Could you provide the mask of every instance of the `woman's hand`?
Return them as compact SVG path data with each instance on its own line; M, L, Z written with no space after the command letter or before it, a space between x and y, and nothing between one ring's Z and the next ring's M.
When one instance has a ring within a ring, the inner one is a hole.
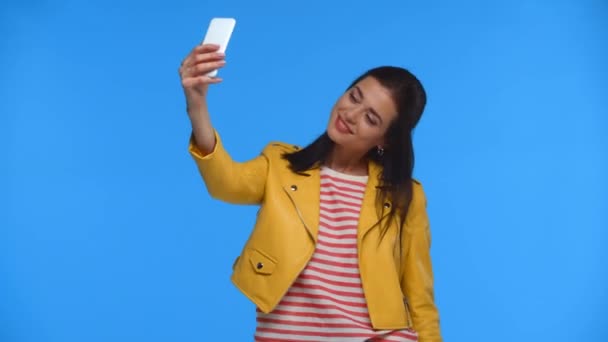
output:
M219 45L206 44L197 46L190 53L183 61L179 69L179 72L186 99L189 114L191 109L198 113L206 104L206 97L209 84L213 84L221 82L221 78L205 76L209 72L220 68L225 65L225 54L216 51L219 49Z
M218 52L219 45L204 44L194 48L188 56L184 59L179 68L179 72L184 93L186 98L187 110L192 126L192 130L196 146L204 153L208 153L213 150L216 141L207 106L206 98L209 85L221 82L221 78L205 76L209 72L220 68L225 65L224 54Z

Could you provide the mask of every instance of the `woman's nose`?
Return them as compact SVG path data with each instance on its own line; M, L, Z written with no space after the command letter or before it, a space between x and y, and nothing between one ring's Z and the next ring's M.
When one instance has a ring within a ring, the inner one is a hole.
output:
M345 113L344 117L347 122L352 124L356 123L357 111L355 110L350 110Z

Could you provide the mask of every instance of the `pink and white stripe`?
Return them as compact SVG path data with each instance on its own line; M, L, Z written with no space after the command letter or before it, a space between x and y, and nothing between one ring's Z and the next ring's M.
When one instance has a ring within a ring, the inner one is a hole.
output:
M417 341L417 334L411 329L395 331L372 329L359 274L357 251L357 229L359 215L367 180L367 176L355 176L343 174L328 168L322 168L321 174L320 220L317 246L309 263L276 308L269 315L257 310L257 326L255 334L255 341L263 342L272 341L349 341L379 341L408 342Z

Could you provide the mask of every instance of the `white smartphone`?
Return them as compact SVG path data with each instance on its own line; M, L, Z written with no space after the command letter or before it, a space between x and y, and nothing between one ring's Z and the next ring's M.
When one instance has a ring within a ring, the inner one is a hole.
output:
M208 27L207 31L202 43L205 44L215 44L220 46L218 52L225 53L229 41L235 26L236 22L235 18L213 18L210 23ZM217 75L217 69L207 73L207 76L214 77Z

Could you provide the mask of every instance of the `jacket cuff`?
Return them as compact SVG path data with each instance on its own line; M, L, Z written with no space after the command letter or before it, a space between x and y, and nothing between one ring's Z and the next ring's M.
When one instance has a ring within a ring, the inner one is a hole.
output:
M217 131L214 130L215 144L211 152L206 154L198 148L194 141L194 136L192 132L189 139L189 145L188 149L191 155L195 158L201 160L207 160L213 158L213 156L217 154L218 149L221 147L221 140Z

